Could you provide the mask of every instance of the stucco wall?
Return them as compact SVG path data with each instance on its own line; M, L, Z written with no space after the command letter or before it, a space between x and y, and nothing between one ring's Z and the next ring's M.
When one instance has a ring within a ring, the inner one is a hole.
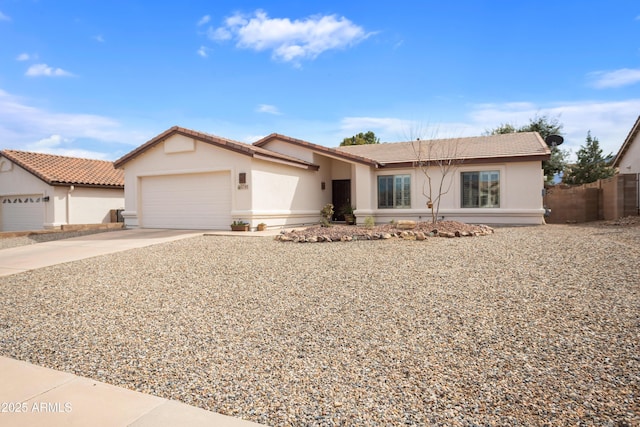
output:
M69 199L70 186L51 186L19 166L2 157L0 161L0 196L17 195L40 195L49 197L49 202L43 202L44 214L43 228L56 228L66 224L88 224L105 223L110 221L109 213L111 209L119 209L124 207L124 190L118 189L85 188L75 187Z
M69 224L88 224L109 223L111 220L110 213L112 209L124 209L124 190L120 189L104 189L75 187L74 191L70 192L68 201L69 205Z
M282 154L283 154L302 160L313 163L314 161L314 153L307 148L286 142L274 139L269 141L263 148Z
M544 212L542 196L543 182L543 173L540 161L530 162L505 163L470 165L461 165L445 176L438 218L474 223L497 224L542 224ZM411 209L377 209L377 177L373 183L373 213L377 222L387 222L391 220L410 219L426 221L431 219L431 209L427 208L427 198L423 192L429 192L428 179L423 172L417 169L386 169L377 171L375 175L411 175ZM462 201L461 172L484 171L496 171L500 171L500 208L462 208ZM437 167L431 167L429 171L433 188L432 196L433 200L438 194L438 188L442 175ZM357 218L359 222L365 218Z
M238 190L238 173L245 172L249 181L251 169L251 158L238 153L180 135L174 135L166 140L149 149L136 158L132 159L124 165L125 175L125 209L123 216L128 227L135 227L139 225L138 214L140 199L140 192L141 178L150 176L178 174L229 171L231 175L232 213L249 212L251 205L251 199L250 190Z
M265 222L268 226L309 224L319 221L321 209L326 196L330 193L330 186L325 185L325 191L321 187L321 177L318 171L312 171L256 160L253 164L253 169L251 179L251 191L253 209L249 218L251 222Z
M620 163L619 168L620 173L623 174L640 173L640 133L632 142Z
M0 196L27 194L37 194L48 195L49 185L25 170L19 166L14 164L4 157L0 156Z

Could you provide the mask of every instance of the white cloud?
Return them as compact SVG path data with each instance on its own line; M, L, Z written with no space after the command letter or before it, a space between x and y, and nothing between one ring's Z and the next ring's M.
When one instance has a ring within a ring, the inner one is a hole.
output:
M526 125L536 117L546 116L552 119L556 118L563 126L562 132L566 141L560 148L569 150L574 158L576 153L584 143L589 130L597 138L605 154L617 153L640 113L640 98L621 101L611 101L558 102L542 105L529 102L515 102L499 104L479 104L470 107L460 122L448 121L423 121L393 117L344 117L340 124L340 140L344 137L371 130L384 142L391 142L411 139L418 136L424 139L449 138L472 136L478 136L502 124L509 123L517 127Z
M389 135L400 135L404 133L413 126L413 122L410 120L396 118L372 117L346 117L342 119L340 128L344 134L356 134L360 132L365 132L370 130L376 133L383 133ZM398 136L394 137L391 138L397 140Z
M198 21L197 26L201 26L206 24L211 21L209 20L211 19L210 15L205 15Z
M34 64L26 71L25 75L33 77L42 76L54 77L58 77L65 76L63 77L73 76L73 74L64 70L60 68L53 68L45 64Z
M475 128L468 124L462 123L429 121L388 117L347 117L342 119L341 124L341 130L344 135L353 135L360 132L373 131L384 142L388 142L409 141L417 138L424 139L437 139L476 135L480 133L474 134Z
M201 47L197 50L197 54L202 57L205 58L209 57L208 56L208 48L204 46L199 46Z
M17 61L27 61L31 59L32 59L31 55L27 53L20 53L16 58Z
M280 115L282 114L278 109L276 106L272 105L264 104L259 104L256 110L257 112L271 114L276 115Z
M624 68L622 69L606 72L595 72L590 74L590 76L593 80L592 85L596 88L600 89L609 88L614 88L631 85L640 82L640 69L632 69Z
M31 144L28 144L23 148L27 151L75 157L97 159L107 159L107 154L90 150L87 150L73 147L74 140L55 134L41 139Z
M100 43L105 43L105 40L103 36L101 35L97 35L93 37L93 39Z
M559 102L549 105L539 105L528 103L481 105L476 106L470 113L470 129L476 135L505 123L511 123L517 127L528 124L530 119L540 116L546 116L557 119L562 124L565 141L561 148L570 150L574 155L585 142L587 132L591 130L592 135L598 138L601 147L606 154L617 152L637 118L640 110L640 99L628 99L630 100L609 102L597 101L571 102Z
M238 13L226 19L223 26L215 29L210 27L207 34L212 40L219 41L234 39L237 47L259 51L270 50L274 59L297 64L304 59L314 59L322 53L328 50L345 48L356 44L370 36L372 33L365 33L364 29L344 17L338 17L334 15L321 16L317 15L301 20L291 20L287 18L270 18L263 10L257 10L253 16L246 16Z
M0 11L0 21L10 21L11 19L11 18Z
M216 29L210 27L207 31L207 36L212 40L220 42L224 41L229 40L232 38L232 33L225 28L221 27Z
M148 134L142 135L138 132L121 129L121 123L109 117L89 114L60 113L48 111L31 105L24 100L0 89L0 138L5 148L22 149L36 151L46 150L60 154L79 156L84 151L87 157L95 158L114 157L107 154L94 152L77 147L76 140L97 141L101 143L123 143L137 145L149 138Z

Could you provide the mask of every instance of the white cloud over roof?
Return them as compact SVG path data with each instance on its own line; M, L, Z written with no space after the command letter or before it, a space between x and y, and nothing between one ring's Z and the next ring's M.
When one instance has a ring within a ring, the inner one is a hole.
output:
M258 112L262 113L266 113L276 115L280 115L282 114L276 106L267 104L259 104L256 110Z

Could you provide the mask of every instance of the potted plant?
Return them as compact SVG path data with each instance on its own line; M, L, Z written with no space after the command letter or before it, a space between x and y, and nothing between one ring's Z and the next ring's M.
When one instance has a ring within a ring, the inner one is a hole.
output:
M341 211L344 217L346 225L351 225L355 224L354 208L353 208L349 202L342 207Z
M262 222L257 225L257 231L263 231L265 230L267 225L265 225L267 224Z
M248 223L241 220L235 220L231 225L232 232L233 231L248 231L249 229L249 225Z

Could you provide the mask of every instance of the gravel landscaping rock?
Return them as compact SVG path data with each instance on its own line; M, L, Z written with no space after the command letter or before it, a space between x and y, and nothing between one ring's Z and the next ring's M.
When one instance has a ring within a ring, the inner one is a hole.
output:
M378 225L372 227L354 226L335 224L329 227L315 226L299 229L287 230L276 236L276 240L284 242L306 243L351 241L388 239L394 237L410 240L423 240L427 237L457 237L482 236L494 233L493 228L483 225L476 225L453 221L442 221L435 224L429 222L401 221L398 223Z
M550 225L537 227L497 228L494 233L480 238L405 240L397 239L309 245L282 244L270 238L197 237L0 278L0 354L270 425L432 425L475 426L597 425L612 426L640 425L640 227L617 225Z

